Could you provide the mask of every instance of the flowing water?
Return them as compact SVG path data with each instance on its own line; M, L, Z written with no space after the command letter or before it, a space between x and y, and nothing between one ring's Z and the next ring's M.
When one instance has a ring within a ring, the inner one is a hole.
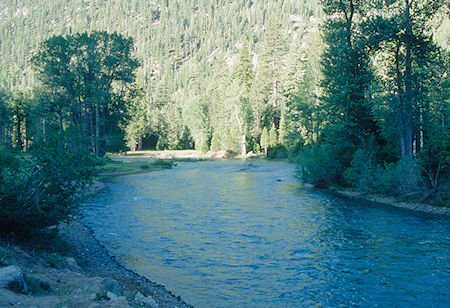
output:
M120 177L107 184L109 190L89 200L84 207L85 221L93 230L99 240L106 245L119 260L129 268L166 287L196 307L298 307L321 306L444 307L450 307L450 218L423 214L374 204L344 200L319 191L302 187L294 177L295 165L287 163L259 161L214 161L181 163L173 169Z

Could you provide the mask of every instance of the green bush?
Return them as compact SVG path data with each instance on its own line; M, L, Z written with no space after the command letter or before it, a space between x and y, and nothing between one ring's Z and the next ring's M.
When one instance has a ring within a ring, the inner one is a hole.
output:
M409 158L404 158L397 162L393 163L388 163L383 167L377 165L371 153L362 149L358 149L354 154L349 168L344 171L344 178L347 184L361 192L370 193L380 193L404 197L418 197L423 189L423 184L419 167L413 159Z
M358 149L354 154L349 168L346 169L344 173L344 178L347 184L355 188L359 191L364 192L374 192L376 188L378 169L375 163L372 155L361 149Z
M278 145L278 133L276 128L274 124L273 123L269 133L269 146L274 147Z
M285 146L279 144L275 146L269 146L267 156L268 159L280 159L287 158L288 156L288 151Z
M221 150L220 138L218 132L214 131L214 132L212 136L210 150L216 152L220 150Z
M299 169L300 177L303 181L314 185L317 187L327 188L332 184L337 184L341 182L342 174L342 164L339 160L333 145L326 143L321 143L310 147L305 148L299 155L299 162L300 164Z
M208 152L209 150L209 143L205 140L206 141L202 142L200 149L200 151L204 154Z
M171 169L174 165L174 161L171 159L157 159L159 160L155 160L152 164L154 166L161 167L159 168ZM145 168L142 169L149 169L150 168L150 164L149 166L148 164L144 166L148 166ZM142 168L142 166L140 167Z
M158 140L156 144L156 150L165 150L167 147L167 141L165 137L164 136L160 136L159 135Z
M412 197L417 196L423 189L423 183L420 172L420 169L412 158L406 157L395 163L389 163L384 166L377 175L376 182L376 191L382 193L405 197Z
M9 258L10 253L7 247L0 247L0 265L7 265L8 262L7 261Z
M0 159L0 222L0 232L20 234L26 236L37 230L56 225L60 222L67 219L74 208L77 195L91 179L94 173L95 158L85 150L85 145L78 141L75 135L68 133L45 137L47 141L37 144L32 155L15 156L6 150L1 150Z
M441 135L437 134L435 138L429 142L428 146L417 155L417 163L420 167L424 181L424 189L423 199L432 201L443 206L450 206L450 130L447 130L447 132Z
M46 253L44 256L45 261L47 265L48 266L52 268L59 268L63 261L63 258L57 253Z
M251 148L253 152L253 153L257 154L261 152L261 149L259 143L257 142L253 139L252 145Z

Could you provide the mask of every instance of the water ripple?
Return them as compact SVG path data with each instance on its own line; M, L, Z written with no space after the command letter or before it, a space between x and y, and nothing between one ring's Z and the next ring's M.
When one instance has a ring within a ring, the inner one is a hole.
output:
M89 200L84 207L86 220L100 240L104 242L121 261L134 270L166 286L196 307L263 307L356 306L360 307L391 306L450 307L450 222L448 218L417 214L397 209L359 202L350 202L299 185L293 176L295 166L287 163L256 161L251 163L236 161L180 163L175 169L121 177L107 184L109 191Z

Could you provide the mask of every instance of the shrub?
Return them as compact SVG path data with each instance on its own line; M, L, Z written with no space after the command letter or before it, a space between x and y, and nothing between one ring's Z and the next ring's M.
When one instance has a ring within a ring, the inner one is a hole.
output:
M167 141L165 137L164 136L160 136L159 135L158 140L156 144L156 150L165 150L167 146Z
M417 156L417 163L420 167L425 185L425 189L422 198L425 200L430 200L448 207L450 203L450 171L450 131L446 131L448 132L442 135L436 134L438 136L430 141L427 147L420 152Z
M159 160L155 160L152 164L154 166L167 169L171 169L174 165L174 161L171 159L157 159ZM150 165L146 164L146 168L142 168L142 165L141 168L144 169L149 169L150 167Z
M321 143L304 149L299 155L299 171L301 179L305 182L310 183L318 187L328 188L330 184L339 183L342 176L342 163L338 160L336 152L333 145L326 143Z
M408 157L406 157L395 163L387 163L380 171L376 179L376 190L382 193L405 197L410 197L417 196L420 192L422 190L423 184L420 172L420 169L413 159Z
M0 265L7 265L7 261L9 257L10 254L8 248L4 247L0 247Z
M203 141L201 145L200 150L203 154L207 153L209 150L209 145L208 141L204 140L206 141Z
M255 141L253 141L252 145L251 149L252 148L253 153L257 154L261 152L261 149L259 143Z
M36 146L32 155L17 157L5 150L1 150L0 167L0 224L0 232L7 233L14 233L24 235L30 235L33 231L56 225L60 222L67 219L74 208L74 202L79 192L89 183L94 173L95 158L85 150L85 146L77 140L77 137L69 133L65 133L52 136L47 136L47 140Z
M220 138L218 132L216 131L215 130L212 136L210 150L216 152L220 150L221 150Z
M280 159L287 158L288 156L288 151L285 146L279 144L275 146L270 146L268 149L267 158L270 159Z
M349 168L346 169L344 173L344 178L346 182L351 186L362 192L373 192L376 188L376 181L377 177L378 169L374 161L373 156L362 149L357 149L354 154Z
M277 130L274 124L273 123L269 133L269 146L274 147L278 145L278 135Z
M45 261L47 265L48 266L52 268L59 268L63 261L63 259L59 254L55 253L46 253L44 256Z

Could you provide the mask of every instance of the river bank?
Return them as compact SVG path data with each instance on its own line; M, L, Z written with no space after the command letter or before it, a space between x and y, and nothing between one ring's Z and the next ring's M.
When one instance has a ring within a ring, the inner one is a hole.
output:
M395 197L376 194L367 194L360 192L355 191L337 190L325 190L337 196L353 200L360 200L377 203L399 208L407 209L412 211L425 213L437 215L450 215L450 208L440 207L430 205L425 203L413 202L403 202L397 201Z
M442 283L447 281L445 259L433 259L437 254L446 255L447 218L420 214L364 202L350 202L343 198L337 198L324 191L302 187L294 177L296 165L278 161L230 159L188 163L180 163L171 170L117 178L107 184L110 192L90 198L84 209L84 220L113 254L131 269L164 284L187 301L199 307L209 307L213 303L218 306L293 306L308 302L312 305L337 306L350 302L363 306L375 306L395 300L405 305L413 302L415 294L422 300L432 297L428 302L433 305L446 298ZM424 279L429 282L422 292L428 296L417 295L417 284ZM396 292L397 288L402 288L402 293Z
M190 307L186 303L162 286L152 282L120 265L104 246L97 240L90 229L82 223L80 214L76 214L69 222L59 226L59 234L48 249L25 243L14 243L10 241L0 241L0 267L11 265L16 265L21 268L28 286L29 292L25 294L17 293L0 288L0 307L102 307L133 307L145 305L149 307ZM365 195L356 192L330 191L346 198L366 200L433 214L450 214L449 209L433 207L425 204L418 204L402 202L396 202L394 198L382 196ZM102 174L101 178L126 174L148 172L161 169L158 164L143 168L139 165L131 163L126 166L111 165L116 169ZM89 194L94 194L106 188L105 184L97 180L91 187ZM143 167L149 164L143 162Z
M0 307L88 307L92 308L107 307L181 307L191 307L169 291L165 287L152 282L120 265L108 252L104 246L97 241L91 231L81 221L79 216L74 216L71 221L60 225L58 235L53 238L48 239L44 247L28 242L0 241L0 266L18 266L23 274L27 288L27 292L14 292L5 288L0 288Z
M143 173L162 168L171 168L172 164L156 163L163 161L169 162L180 161L219 159L228 158L225 151L203 153L193 150L184 150L180 151L142 151L130 152L124 155L115 155L112 160L116 163L124 163L124 170L111 170L111 166L105 169L110 172L104 172L100 180L111 176L118 176L122 175ZM367 201L410 210L418 212L440 215L450 215L450 208L433 206L425 203L407 201L398 201L395 197L377 194L369 194L356 191L337 189L326 189L330 193L348 199ZM247 157L236 157L244 159L266 159L259 155L251 154ZM150 158L151 168L142 168ZM104 186L101 181L97 181L96 185ZM135 162L140 159L145 161ZM97 187L94 190L102 189ZM135 161L131 163L130 159ZM275 160L278 161L285 161L283 160Z
M36 238L25 241L18 241L11 239L0 239L0 269L18 269L27 287L19 289L0 286L0 307L84 307L95 308L160 307L191 307L180 298L169 291L163 286L153 282L127 269L119 263L95 237L91 230L83 223L81 213L77 212L68 222L60 224L51 234L36 234ZM127 166L122 166L116 170L100 173L99 178L104 180L109 177L126 174L148 172L166 168L167 164L154 164L147 168L132 164ZM106 185L101 181L95 180L85 193L86 197L106 189ZM16 285L15 281L9 285Z

